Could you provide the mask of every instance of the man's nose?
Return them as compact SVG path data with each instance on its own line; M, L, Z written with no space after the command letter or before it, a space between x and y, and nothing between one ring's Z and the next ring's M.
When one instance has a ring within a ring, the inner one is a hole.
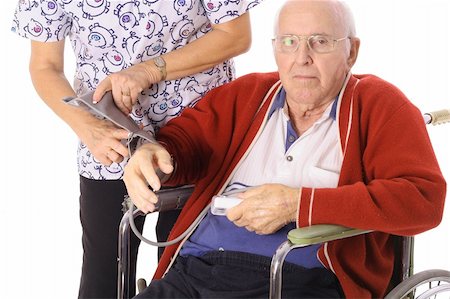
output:
M307 64L311 64L312 62L311 54L312 52L308 44L308 41L304 39L301 39L299 42L298 48L296 52L295 53L296 62L301 65Z

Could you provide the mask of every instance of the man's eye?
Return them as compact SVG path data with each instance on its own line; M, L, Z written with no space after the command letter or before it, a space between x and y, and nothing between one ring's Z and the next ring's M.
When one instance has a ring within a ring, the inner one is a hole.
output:
M330 42L329 41L326 37L319 36L312 38L312 42L313 44L321 46L326 45Z
M295 40L292 38L285 38L282 40L282 44L285 46L293 46L295 44Z

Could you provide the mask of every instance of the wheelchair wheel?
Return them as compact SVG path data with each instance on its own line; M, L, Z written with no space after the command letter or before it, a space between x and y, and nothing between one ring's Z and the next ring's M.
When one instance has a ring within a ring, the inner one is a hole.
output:
M416 299L437 298L450 298L450 272L443 270L427 270L415 274L403 281L392 290L385 298L388 299L416 298ZM439 295L445 295L445 297L437 296Z

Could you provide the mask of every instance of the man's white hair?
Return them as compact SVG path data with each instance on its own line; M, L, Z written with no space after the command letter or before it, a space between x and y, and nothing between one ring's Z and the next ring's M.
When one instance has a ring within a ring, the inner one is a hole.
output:
M341 8L341 12L343 19L348 31L348 36L351 37L356 37L356 27L353 13L350 7L347 2L341 0L337 1L339 2Z
M356 37L356 28L353 14L351 9L346 1L340 0L310 0L313 1L327 1L334 2L338 4L336 7L338 10L337 14L341 17L344 28L346 28L348 37ZM278 27L278 23L280 13L286 4L286 3L296 1L303 1L301 0L286 0L284 4L279 9L275 17L274 31L274 35L278 34L277 33Z

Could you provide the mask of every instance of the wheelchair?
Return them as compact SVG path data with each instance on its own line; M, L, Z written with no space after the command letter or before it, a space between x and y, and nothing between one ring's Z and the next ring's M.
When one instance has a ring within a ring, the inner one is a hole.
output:
M414 237L394 236L397 245L394 270L391 280L392 287L385 299L415 298L420 299L435 297L439 294L446 293L450 296L450 271L436 269L428 270L413 274ZM328 225L324 224L294 229L289 232L286 241L281 244L273 255L270 272L270 286L269 299L276 299L282 298L281 288L282 284L282 268L285 258L290 251L298 248L345 238L348 238L372 232L368 230L361 230L335 225ZM145 217L144 213L136 209L130 204L125 212L119 227L118 262L118 281L117 285L118 299L126 298L125 290L129 281L130 270L129 265L129 256L130 236L131 230L147 243L151 242L142 237L134 225L134 219L138 217ZM156 193L159 199L156 211L175 209L180 209L193 191L194 186L190 185L179 188L162 190ZM424 123L435 125L450 122L450 110L443 110L424 114ZM137 283L139 292L146 287L145 280L140 279ZM185 237L181 235L178 239Z

